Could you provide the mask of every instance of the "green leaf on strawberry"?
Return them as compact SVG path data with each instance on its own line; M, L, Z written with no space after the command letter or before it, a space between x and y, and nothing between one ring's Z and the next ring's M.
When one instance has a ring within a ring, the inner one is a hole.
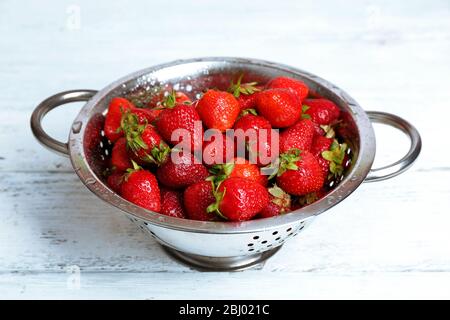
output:
M217 188L213 186L213 193L216 200L214 203L210 204L207 208L207 212L210 213L214 213L226 220L228 220L220 211L219 209L220 203L224 197L226 192L226 189L222 190L224 191L222 192L217 191Z
M280 161L279 166L279 168L277 174L277 176L281 176L282 174L288 170L298 170L298 167L296 163L301 159L301 150L300 150L296 148L293 148L288 151L289 152L283 153L279 156Z
M176 103L176 91L174 90L172 90L165 98L162 103L163 107L167 108L171 108L175 107Z
M321 154L324 159L330 161L330 174L329 178L333 177L338 177L342 175L344 170L343 161L344 160L347 148L347 144L345 143L340 144L335 138L328 151L323 151Z
M302 114L301 118L304 119L311 119L311 116L305 112L310 108L310 107L306 105L302 105Z
M324 130L326 139L327 138L334 138L335 136L335 131L332 125L320 125L321 129Z
M122 116L120 128L124 133L125 137L127 141L127 146L134 152L142 148L144 149L148 149L147 144L143 141L141 136L147 124L139 124L138 116L130 111L126 111Z
M290 208L291 204L291 196L275 184L275 185L267 190L272 197L271 201L280 207L280 213L285 213Z
M256 92L260 91L262 90L255 86L259 83L255 82L245 83L241 83L243 78L244 74L242 73L236 82L231 81L230 86L227 91L231 93L237 98L242 94L246 95L250 95Z

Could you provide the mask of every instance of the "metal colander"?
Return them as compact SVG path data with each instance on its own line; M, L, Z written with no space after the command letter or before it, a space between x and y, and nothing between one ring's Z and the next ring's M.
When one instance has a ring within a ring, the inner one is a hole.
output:
M43 145L60 154L70 157L74 169L83 183L101 199L118 208L142 229L146 231L164 247L169 254L195 267L217 270L234 270L246 268L261 262L273 255L285 242L296 235L311 223L314 217L337 204L353 192L362 182L383 180L399 174L411 166L420 153L421 139L416 129L406 121L394 115L380 112L366 112L345 92L327 81L307 72L280 64L260 60L223 57L180 60L135 72L111 84L100 91L88 90L74 90L59 93L43 101L34 111L31 120L31 127L35 136ZM137 206L123 199L106 185L103 174L110 154L110 145L102 131L105 113L112 98L118 96L130 96L136 103L172 89L185 91L194 99L206 88L227 88L231 80L243 73L250 79L263 83L276 76L288 76L304 81L313 93L333 101L340 107L345 128L343 137L351 146L353 159L342 180L327 196L310 205L281 216L242 222L204 222L165 216ZM402 159L388 166L376 169L371 169L375 154L375 138L371 120L394 126L407 134L411 141L410 150ZM59 142L47 135L42 128L41 122L46 113L58 106L74 101L87 101L71 126L68 143Z

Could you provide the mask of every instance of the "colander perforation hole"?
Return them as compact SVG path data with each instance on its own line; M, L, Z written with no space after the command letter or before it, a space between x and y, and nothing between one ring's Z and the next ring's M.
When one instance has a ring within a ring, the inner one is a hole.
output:
M288 233L293 230L292 229L291 227L287 229L286 232L288 232Z
M251 252L255 250L254 248L247 249L249 250L247 251Z
M275 231L271 234L273 235L277 235L278 233L278 231Z
M277 241L281 239L281 237L278 237L274 240Z
M248 243L249 248L250 247L254 246L254 244L252 243Z
M266 244L267 242L267 240L265 240L260 243L262 244Z
M259 236L254 236L253 238L254 240L258 240L259 238Z

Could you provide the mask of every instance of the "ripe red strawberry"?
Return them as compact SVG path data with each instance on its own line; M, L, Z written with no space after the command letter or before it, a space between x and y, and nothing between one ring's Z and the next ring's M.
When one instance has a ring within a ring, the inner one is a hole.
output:
M181 218L185 218L185 214L183 206L183 199L182 201L183 196L181 192L175 190L171 190L163 187L160 191L161 197L161 208L160 213L164 215Z
M172 91L172 94L175 93L175 103L178 104L189 104L191 103L191 99L184 93L179 91ZM169 97L172 96L170 95L169 94L168 99L172 99ZM171 103L170 101L169 104ZM167 102L167 99L166 100Z
M186 154L185 153L176 156L172 154L165 163L160 166L157 170L156 175L160 183L167 187L177 189L186 187L197 182L205 180L208 176L208 171L204 165L200 163L196 163L194 156L191 154ZM174 160L178 162L174 164Z
M246 147L250 155L251 163L256 158L256 164L260 166L266 166L278 157L278 146L273 145L273 141L279 141L278 132L272 129L270 123L265 118L251 114L247 114L238 119L233 127L237 135L241 130L248 133L245 139ZM238 140L236 148L238 152L242 146L240 146L240 140ZM266 136L262 135L262 130L266 130Z
M120 193L121 187L122 181L123 183L124 174L121 172L114 172L108 176L107 180L107 184L114 192L119 193Z
M166 161L169 153L170 149L152 125L145 123L141 124L137 115L132 110L124 114L122 118L121 125L122 131L124 132L128 150L134 155L133 159L135 159L140 163L150 163L160 165Z
M152 95L150 99L147 103L147 107L151 109L160 110L168 105L182 104L186 103L187 104L191 102L191 100L184 92L178 91L173 90L169 92L162 90L157 93Z
M127 200L139 206L155 212L159 212L161 208L160 190L159 189L158 183L154 175L150 172L135 165L135 169L131 169L124 177L121 187L121 196Z
M278 186L288 193L294 195L303 195L320 190L324 183L324 178L321 167L315 157L308 151L301 151L297 149L293 149L288 153L280 154L280 166L276 179Z
M323 137L316 137L314 141L312 150L322 168L325 179L329 179L333 177L337 178L341 177L343 173L346 166L346 156L347 147L346 143L339 144L337 140L329 138Z
M121 121L123 113L134 108L135 108L133 104L127 100L119 97L114 97L111 101L109 105L108 111L105 117L104 130L105 136L112 142L116 141L123 136L123 132L120 131Z
M287 77L276 77L267 83L266 87L269 88L283 88L292 90L296 95L299 100L299 101L303 101L308 95L309 90L305 83L299 80Z
M256 99L257 95L255 94L247 95L241 94L237 99L239 103L241 111L255 108L256 104Z
M259 213L269 203L269 196L265 187L258 183L244 178L233 177L225 180L220 184L215 194L216 202L208 207L208 212L216 212L220 215L231 221L244 221L249 220Z
M291 126L299 120L301 116L301 110L302 110L300 101L294 93L288 89L268 89L257 94L256 101L256 108L259 114L266 118L274 128L282 128Z
M269 121L264 118L260 116L251 114L247 114L238 119L234 125L234 130L242 129L245 133L248 129L260 130L258 129L265 129L269 130L273 128L272 127Z
M222 144L219 142L216 143L215 138L212 138L211 141L205 142L203 146L203 160L204 164L208 166L218 164L223 164L229 162L234 158L235 152L235 145L234 140L230 137L219 132L222 138Z
M274 187L268 189L270 202L268 204L258 215L258 217L267 218L280 215L291 211L291 199L290 195L283 191L282 189L275 185Z
M131 112L137 115L139 124L151 124L156 120L157 116L161 113L162 109L151 109L137 108L133 108Z
M315 156L319 163L322 169L323 174L325 178L328 176L330 162L322 157L322 152L327 151L328 151L330 147L333 142L333 138L328 138L324 136L316 136L313 140L312 146L311 149L311 153Z
M119 138L114 145L112 150L111 157L111 164L113 168L119 172L123 172L127 170L128 168L132 168L132 164L127 149L127 142L125 138Z
M339 118L340 112L339 108L331 101L326 99L307 99L302 103L307 107L306 114L310 115L312 121L320 125L328 125Z
M173 145L180 143L182 148L190 148L191 151L196 150L200 150L202 146L203 128L201 125L201 119L194 106L175 102L176 103L166 103L165 107L156 120L156 127L158 131L164 139L164 140L169 142ZM183 129L189 134L189 138L185 136L181 137L172 137L172 135L176 129Z
M313 139L316 133L315 124L310 120L306 119L302 119L290 127L285 129L284 131L280 133L280 138L279 143L280 153L284 153L288 152L291 148L296 148L300 150L310 150Z
M216 201L213 192L213 187L212 182L208 181L201 181L187 187L184 192L184 203L186 214L189 219L204 221L211 221L218 220L218 216L212 212L207 212L207 208Z
M262 175L259 167L255 164L251 164L248 160L241 158L235 158L230 162L225 164L217 165L213 166L209 171L214 174L216 178L215 181L219 182L232 177L238 177L247 179L258 183L265 187L267 186L268 182L268 178L266 175Z
M196 109L206 127L217 129L221 131L232 128L240 112L240 105L234 96L228 92L212 90L208 90L198 102Z

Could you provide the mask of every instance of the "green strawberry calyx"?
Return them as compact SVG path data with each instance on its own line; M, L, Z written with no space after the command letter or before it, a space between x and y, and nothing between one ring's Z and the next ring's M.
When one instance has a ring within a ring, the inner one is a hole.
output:
M335 131L332 125L320 125L320 127L325 133L325 137L328 138L334 138L335 136Z
M246 95L250 95L261 90L260 88L256 87L258 83L257 82L241 83L243 78L244 74L242 73L236 82L231 81L230 86L227 91L231 93L237 98L242 94Z
M159 146L154 146L148 153L149 146L144 142L142 138L142 134L148 125L145 120L145 123L141 124L139 122L138 116L130 111L126 111L123 115L121 121L121 125L120 127L124 134L127 144L127 148L129 148L136 156L141 149L146 150L145 154L142 158L142 160L147 162L152 163L159 165L165 162L171 150L166 143L161 142Z
M171 151L170 147L165 143L161 142L159 146L154 146L150 152L150 154L146 153L142 160L147 161L145 162L153 163L159 166L160 165L164 163L167 159Z
M253 115L257 116L258 114L256 110L257 109L250 108L249 109L245 109L240 112L238 119L242 117L251 114L249 115Z
M120 127L123 132L127 142L127 147L131 149L134 153L135 152L141 149L148 149L147 145L142 139L142 134L145 129L147 125L146 123L143 124L139 124L138 116L130 111L127 111L123 113L121 120Z
M220 204L224 197L226 192L226 188L224 188L223 192L220 192L216 189L218 189L218 186L216 187L215 188L213 183L213 193L216 201L208 206L207 208L207 212L210 213L214 213L218 215L220 217L226 220L228 220L228 218L224 216L221 212L219 208L220 206Z
M298 203L302 206L310 205L320 199L316 192L311 192L313 193L309 193L298 198Z
M229 163L213 165L209 170L209 172L213 175L207 178L208 180L213 182L215 186L217 186L224 180L230 176L235 166L234 162L229 162Z
M301 152L302 151L297 148L293 148L288 151L288 152L280 154L279 158L280 160L278 172L275 175L280 176L288 170L298 170L298 167L296 163L300 160L301 160L301 155L300 157Z
M137 164L134 160L131 160L133 168L128 168L125 173L123 177L124 181L128 181L129 176L135 172L142 170L143 168Z
M302 113L301 118L304 119L311 119L311 116L305 112L309 109L310 109L310 107L306 105L302 105L302 109L301 111Z
M347 144L345 143L340 144L335 138L328 151L323 151L321 154L324 159L330 162L329 166L330 172L329 178L342 176L344 170L343 161L344 160L347 148Z
M176 103L176 91L174 90L172 90L164 99L162 102L162 104L163 108L167 108L171 109L171 108L175 107Z
M275 184L274 186L268 189L268 191L273 197L271 201L277 205L280 209L280 213L285 213L290 210L291 204L291 199L290 195L283 190Z

